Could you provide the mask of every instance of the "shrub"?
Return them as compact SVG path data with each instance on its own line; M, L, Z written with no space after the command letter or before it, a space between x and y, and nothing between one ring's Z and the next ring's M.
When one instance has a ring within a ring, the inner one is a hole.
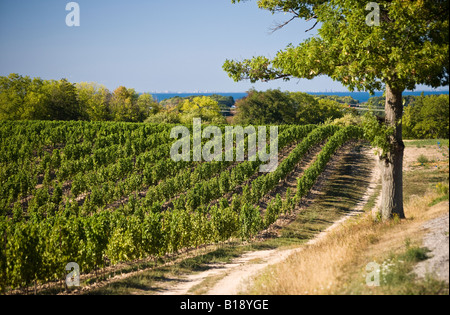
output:
M424 164L428 163L429 161L429 160L426 156L422 154L422 155L419 156L417 160L417 161L423 165Z

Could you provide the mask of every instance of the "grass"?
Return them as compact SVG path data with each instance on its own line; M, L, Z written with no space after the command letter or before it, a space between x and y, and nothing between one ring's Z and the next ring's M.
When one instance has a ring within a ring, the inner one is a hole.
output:
M413 269L416 264L429 258L429 249L417 246L411 246L406 239L404 250L398 253L390 253L388 258L381 262L379 270L380 280L379 287L370 291L367 288L359 287L360 290L359 294L377 293L381 294L398 295L433 295L448 294L448 286L442 281L438 281L429 275L423 280L417 281Z
M404 194L405 202L407 202L411 197L424 195L428 191L436 191L436 186L442 183L447 183L448 187L449 177L449 170L448 166L438 169L417 169L413 171L404 173Z
M429 159L424 155L422 154L418 157L417 161L423 165L424 164L429 163Z
M442 196L438 197L431 202L428 206L431 207L436 205L440 203L445 201L449 201L449 195L448 193Z
M297 216L295 221L282 229L281 236L264 242L267 246L269 244L275 248L280 248L295 245L301 245L312 239L331 225L359 203L369 184L370 175L373 165L362 160L361 149L363 145L359 145L352 153L345 156L333 172L327 176L325 185L320 189L320 193L314 197L314 202L303 209ZM206 292L205 288L210 287L217 281L224 277L219 275L205 281L198 285L193 292L200 294ZM262 292L259 294L267 294L267 292Z
M340 165L334 174L327 178L326 184L321 191L320 195L315 198L314 202L298 215L296 220L291 224L282 230L281 239L290 239L294 238L306 241L309 240L329 226L358 204L367 187L369 184L371 165L369 164L360 163L361 156L357 153L354 155L349 155Z
M406 147L415 147L420 148L428 146L437 146L439 141L440 144L442 148L443 146L448 147L449 147L449 139L428 139L426 140L405 140L405 143Z
M247 252L273 249L282 244L285 246L292 245L294 241L277 244L273 242L244 243L240 241L232 241L226 244L211 246L207 248L198 250L190 254L182 254L176 259L172 260L160 260L159 265L142 271L135 275L127 276L122 279L111 281L105 285L100 286L99 288L86 291L84 295L150 295L165 291L169 286L183 281L183 277L189 275L208 270L214 265L230 263L234 259Z
M370 294L385 295L449 295L449 285L443 281L438 280L431 274L427 274L424 279L418 279L413 271L417 263L424 261L430 258L428 249L420 246L418 243L413 245L407 237L402 248L403 249L391 250L383 256L380 256L377 261L379 268L377 271L379 275L379 284L375 287L370 287L364 285L364 281L359 281L357 277L352 279L346 287L335 291L334 294L353 294L366 295ZM362 279L365 273L360 273Z
M179 278L184 275L200 272L208 269L210 264L227 263L247 251L260 250L271 248L263 244L259 244L241 245L241 243L232 243L227 245L213 247L193 254L191 257L182 257L176 261L172 262L168 261L160 261L160 265L150 269L143 271L137 275L130 276L118 281L111 282L106 285L94 290L90 290L85 294L94 295L120 295L143 294L154 294L165 290L166 287L174 283L179 282Z
M306 247L301 253L293 255L290 259L285 262L268 269L264 275L256 280L255 285L250 294L285 295L306 295L310 294L337 295L402 294L448 294L448 285L435 279L430 274L423 280L417 280L415 275L411 272L415 264L427 258L427 249L420 247L420 234L416 233L420 226L417 221L411 219L395 223L375 223L368 215L347 224L343 228L333 232L326 238L313 246ZM385 267L380 287L367 287L365 280L367 276L366 266L373 262ZM417 205L425 206L424 202Z
M436 186L436 190L441 196L433 200L429 205L431 207L441 202L450 200L449 199L449 190L448 177L447 179L447 183L441 182L443 183L438 183Z
M448 212L448 205L439 202L448 199L448 166L443 169L420 169L405 173L404 180L405 206L406 220L395 220L387 223L375 222L369 213L345 224L314 245L305 247L302 252L294 255L284 262L270 268L260 277L256 281L251 293L256 294L282 295L327 294L349 295L358 294L408 294L449 295L449 284L435 279L431 274L419 280L412 271L417 262L428 259L428 250L421 247L423 232L422 225L429 220ZM381 285L376 287L366 286L367 266L372 263L377 263L381 268ZM380 193L378 188L367 204L374 205L375 196ZM371 209L368 205L367 212Z

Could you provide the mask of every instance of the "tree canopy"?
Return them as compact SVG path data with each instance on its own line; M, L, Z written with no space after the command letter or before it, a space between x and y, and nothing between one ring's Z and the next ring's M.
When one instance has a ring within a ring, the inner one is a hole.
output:
M318 124L323 123L328 120L331 120L343 117L348 110L348 105L344 105L328 98L312 96L306 93L298 92L284 92L277 90L258 91L254 90L249 91L247 97L236 102L236 115L233 122L237 124L298 124L302 125L309 124Z
M104 86L93 82L91 83L83 82L75 84L71 83L65 79L57 80L44 80L40 78L32 78L11 73L8 77L0 77L0 120L67 120L114 121L143 122L149 115L157 113L162 109L149 93L139 94L133 89L120 86L112 93Z
M419 139L448 138L449 136L449 95L443 95L438 95L422 96L418 97L405 108L405 112L403 122L404 136L408 138Z
M279 90L269 90L265 92L259 92L254 90L250 90L246 98L239 100L236 104L237 113L234 119L234 123L243 124L256 124L258 125L269 124L295 123L296 110L293 101L288 92L282 92Z
M315 0L302 1L298 0L258 0L258 6L273 13L279 12L292 14L292 20L296 18L314 20L320 25L317 36L313 36L296 46L292 44L282 50L271 60L266 57L260 56L240 61L227 60L223 67L235 81L247 79L253 82L280 79L288 80L293 77L310 79L322 75L326 75L353 90L375 91L382 90L385 85L402 90L408 89L413 90L418 83L436 87L448 85L449 51L448 47L449 25L448 13L449 9L449 1L423 0L405 1L401 0L377 1L380 7L380 27L366 25L366 17L370 12L366 10L367 2L352 0L335 0L331 1ZM241 0L232 0L233 4Z
M58 81L54 80L44 80L37 78L24 77L17 74L11 74L7 77L0 77L0 119L19 120L78 120L83 118L83 112L79 102L75 85L64 79Z
M224 116L221 115L219 105L217 101L209 97L205 96L195 97L191 99L187 99L182 102L180 110L181 114L180 121L187 124L192 123L194 118L201 118L205 121L217 124L223 124L226 122Z

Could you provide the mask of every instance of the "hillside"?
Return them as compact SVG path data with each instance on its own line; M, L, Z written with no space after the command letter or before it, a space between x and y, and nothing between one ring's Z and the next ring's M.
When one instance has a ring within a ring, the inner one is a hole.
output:
M261 295L334 294L403 294L407 292L414 294L448 294L448 283L441 282L441 276L433 273L441 268L448 268L448 250L437 254L436 249L421 258L420 253L424 252L427 245L420 240L427 235L439 235L448 241L448 227L445 223L445 212L448 218L448 201L439 202L445 195L435 189L436 184L448 183L448 155L444 156L446 147L439 149L434 145L426 145L435 141L412 142L407 148L407 167L408 201L407 208L408 220L389 224L376 223L372 219L371 211L376 205L376 199L379 193L379 176L371 148L361 144L344 146L332 160L308 196L292 215L282 216L270 229L271 233L263 232L257 240L246 245L233 243L216 248L208 247L190 257L182 257L169 268L162 266L153 270L147 270L120 276L116 280L106 281L93 291L86 291L92 294L155 294L172 295L196 294L231 295L240 293ZM386 284L378 288L371 288L365 285L365 265L374 260L383 266L383 261L402 260L405 255L411 255L411 261L399 265L398 277L405 279L394 285ZM404 275L416 268L428 268L415 266L420 259L425 267L428 261L433 264L433 257L440 257L434 269L429 269L419 278ZM415 160L419 153L436 158L433 163L423 166ZM300 172L315 157L315 152L295 169ZM434 224L441 229L427 227L427 222L432 218L445 224ZM279 191L287 187L284 183L279 186ZM446 248L441 242L440 252ZM291 238L298 237L296 242Z

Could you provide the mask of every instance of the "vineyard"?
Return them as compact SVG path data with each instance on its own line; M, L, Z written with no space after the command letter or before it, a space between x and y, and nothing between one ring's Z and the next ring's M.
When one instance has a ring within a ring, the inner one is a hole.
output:
M176 253L183 249L227 241L231 238L250 239L274 223L281 214L291 212L301 199L306 196L336 151L348 141L365 137L362 129L357 127L344 128L331 125L279 126L279 143L280 161L277 169L271 173L259 173L261 162L257 159L248 159L243 162L218 161L208 162L174 162L170 157L170 150L176 140L170 137L172 125L125 123L65 122L0 122L0 133L0 291L4 291L64 279L66 274L65 266L71 262L77 262L83 274L120 263L145 258L154 258ZM310 151L319 147L321 151L298 179L296 189L270 199L266 207L258 206L294 169ZM235 143L235 150L241 145L247 146L246 138L243 143Z

